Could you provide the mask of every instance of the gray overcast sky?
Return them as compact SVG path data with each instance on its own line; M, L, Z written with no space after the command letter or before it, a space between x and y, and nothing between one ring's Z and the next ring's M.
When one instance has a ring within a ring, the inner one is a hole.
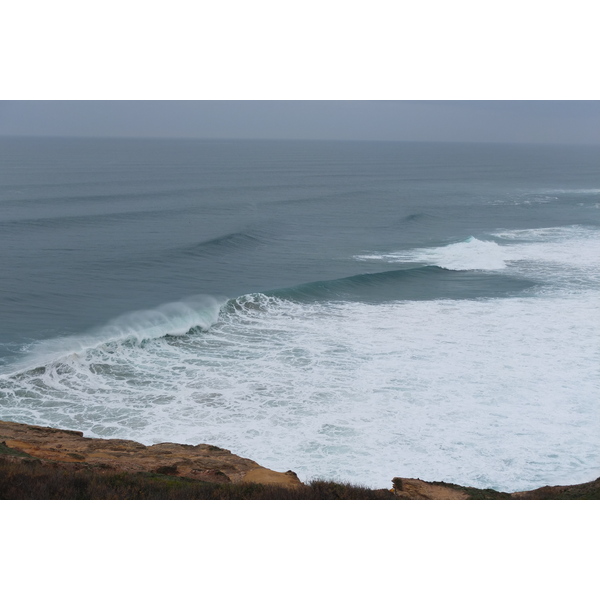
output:
M166 137L256 139L307 139L492 142L600 144L600 101L1 101L0 106L0 135L33 136Z

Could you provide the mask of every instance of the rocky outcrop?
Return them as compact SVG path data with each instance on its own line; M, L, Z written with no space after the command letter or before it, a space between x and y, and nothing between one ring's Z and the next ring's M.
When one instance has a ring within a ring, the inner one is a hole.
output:
M511 494L500 492L490 489L484 490L477 488L472 488L444 482L427 482L419 479L399 478L392 479L394 486L392 491L399 499L420 500L461 500L484 499L488 500L495 499L513 499Z
M417 479L394 478L392 491L399 499L420 500L550 500L573 499L600 499L600 478L591 482L580 484L561 486L547 486L529 491L509 493L501 492L491 489L484 489L469 487L443 482L428 482Z
M134 473L139 472L150 472L177 476L209 482L260 483L294 488L303 485L293 471L281 473L263 467L251 460L237 456L227 450L206 444L192 445L169 443L161 443L148 446L130 440L85 438L81 432L0 421L0 442L7 448L44 461L57 461L64 465L69 464L74 468L81 466Z
M426 482L418 479L402 478L396 478L393 480L394 486L392 490L396 496L402 499L445 500L462 500L469 499L468 495L463 491L457 490L438 484Z
M161 443L149 446L129 440L85 438L81 432L0 421L0 454L5 462L38 462L51 470L102 473L118 472L127 473L153 473L217 484L258 483L285 489L286 499L387 499L410 500L497 500L600 499L600 478L588 483L563 486L548 486L533 490L509 494L491 489L472 488L444 482L430 482L408 478L393 478L393 490L362 490L361 495L345 495L343 484L329 483L320 493L318 481L305 486L291 470L283 473L270 470L249 459L236 456L227 450L207 444L192 445L169 443Z

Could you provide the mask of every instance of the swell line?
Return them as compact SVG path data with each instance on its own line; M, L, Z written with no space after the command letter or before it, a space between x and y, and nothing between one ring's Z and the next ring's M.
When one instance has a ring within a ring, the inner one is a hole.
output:
M425 266L412 268L360 274L338 279L312 282L264 292L268 295L301 302L309 302L323 300L334 300L376 302L399 300L427 300L444 298L453 299L464 299L505 296L516 293L535 285L533 281L501 274L472 271L454 271L436 266Z

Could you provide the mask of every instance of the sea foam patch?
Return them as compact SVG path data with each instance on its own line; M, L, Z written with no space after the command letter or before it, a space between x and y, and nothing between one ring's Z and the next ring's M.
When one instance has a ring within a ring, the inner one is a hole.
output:
M533 277L562 287L569 286L573 291L584 288L596 287L600 282L600 229L592 227L573 226L567 227L497 231L493 233L493 237L504 242L510 266L514 270L528 277Z
M465 240L444 246L432 248L420 248L386 254L361 255L354 257L359 260L381 260L392 263L404 263L411 262L437 266L452 270L497 270L506 268L507 255L503 247L493 241L483 241L471 236Z
M498 231L487 234L492 240L480 240L474 237L470 237L463 241L449 244L445 246L413 249L403 252L354 256L356 260L369 260L393 263L414 263L432 265L453 270L503 270L508 268L527 277L550 283L575 279L582 284L586 281L595 285L600 281L600 229L592 227L574 226L566 227Z

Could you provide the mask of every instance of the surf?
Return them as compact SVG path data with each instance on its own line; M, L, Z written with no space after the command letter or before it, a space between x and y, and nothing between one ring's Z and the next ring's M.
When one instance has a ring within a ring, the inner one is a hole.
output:
M54 338L33 343L26 350L26 356L15 363L6 367L4 375L17 373L53 363L70 356L79 356L89 351L111 343L120 343L131 342L138 345L146 341L171 336L182 336L194 329L206 331L218 321L220 310L227 300L205 295L196 295L174 302L163 304L152 309L132 311L110 320L104 325L76 335Z
M297 302L263 294L251 294L231 300L221 309L219 321L207 329L192 329L183 335L148 338L138 344L133 337L104 343L0 381L0 402L5 418L23 422L34 421L83 431L90 436L131 438L146 444L168 440L183 443L215 443L279 470L293 469L302 477L329 476L382 487L393 473L510 491L577 478L590 480L599 455L594 433L598 421L596 348L598 299L592 292L571 297L518 297L470 301L445 299L377 304L354 302Z
M476 270L489 271L501 270L506 268L507 255L504 249L497 243L493 241L484 241L472 236L464 240L439 247L419 248L385 254L357 255L356 260L383 260L387 262L410 262L423 263L454 271Z

